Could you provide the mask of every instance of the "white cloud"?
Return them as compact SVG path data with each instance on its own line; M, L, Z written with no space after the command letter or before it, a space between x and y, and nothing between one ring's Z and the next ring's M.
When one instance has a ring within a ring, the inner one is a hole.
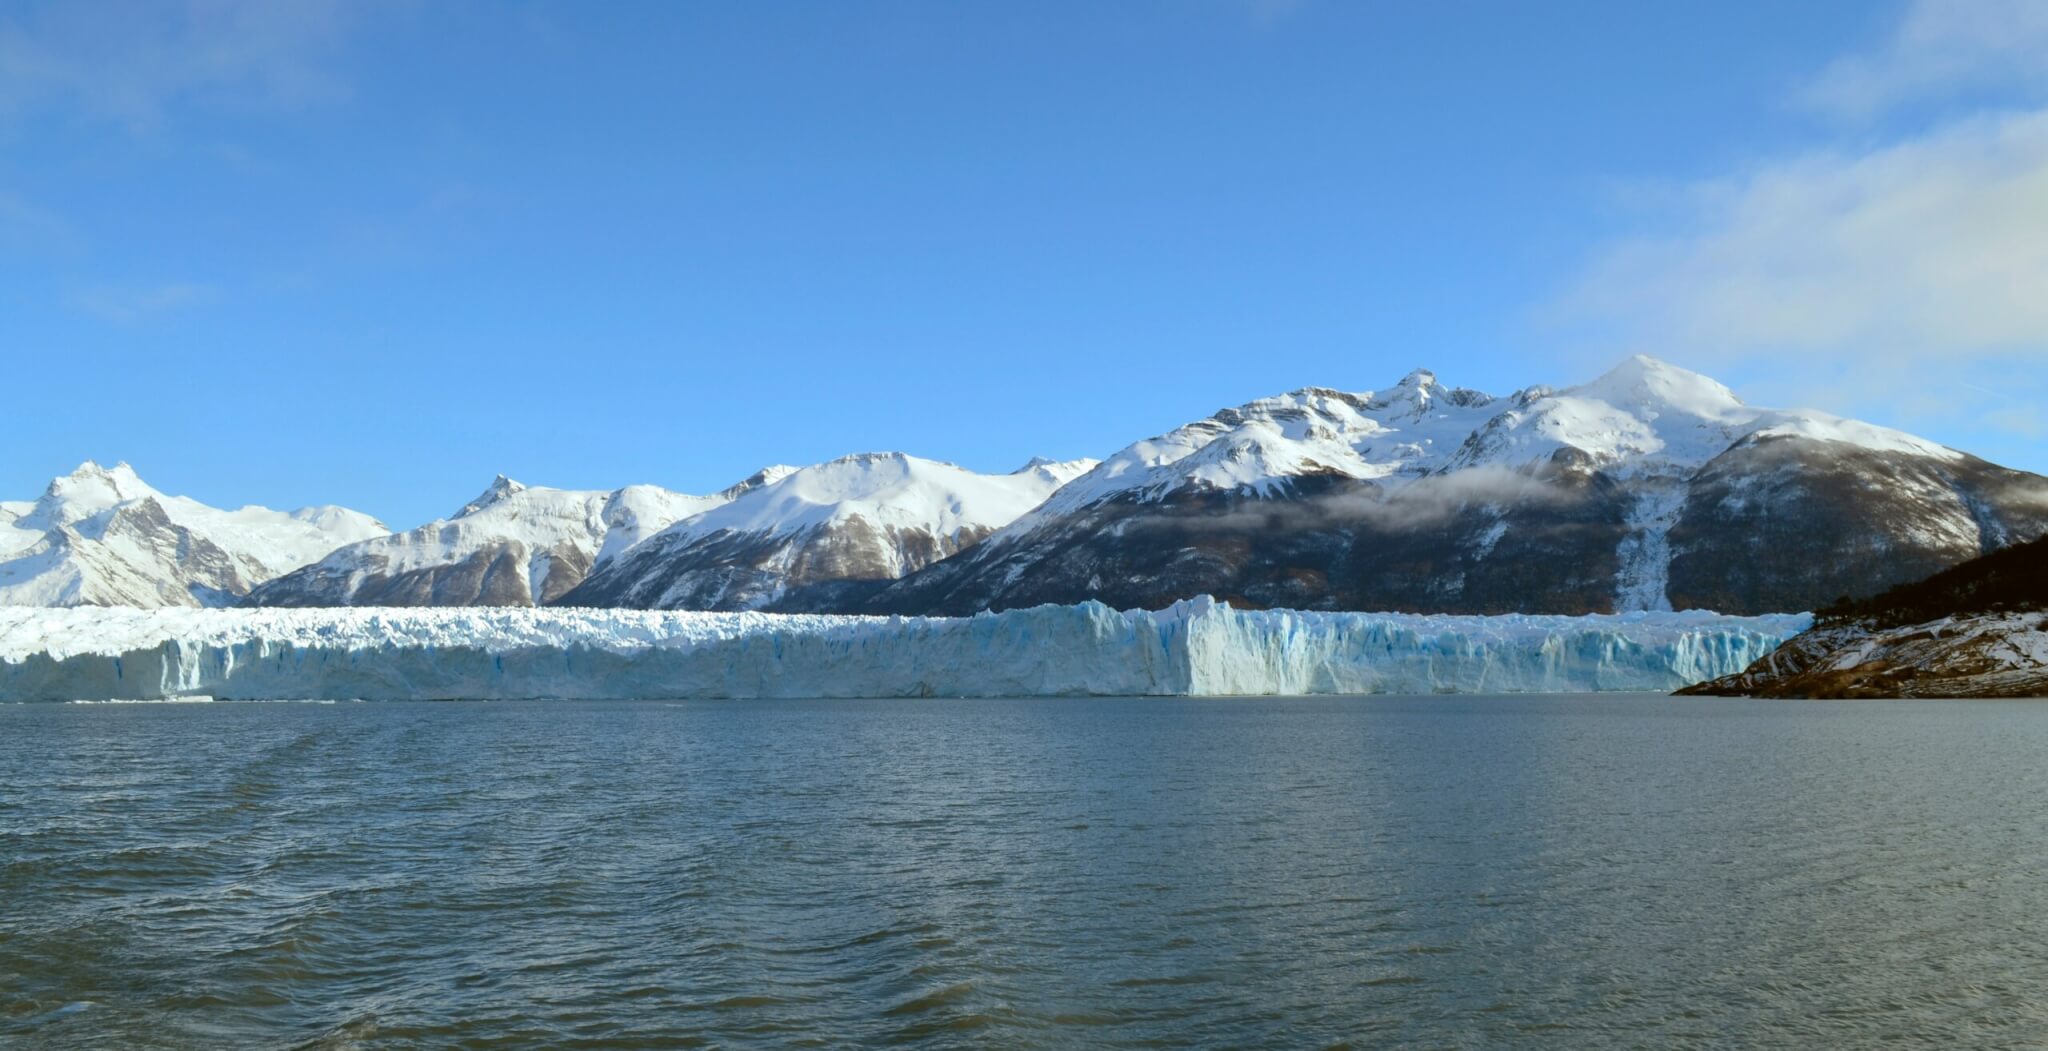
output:
M1621 325L1624 335L1734 353L1832 349L1870 353L1889 348L1945 357L2048 350L2048 111L1967 120L1921 137L1859 153L1827 152L1766 164L1738 177L1691 187L1676 235L1630 238L1605 249L1570 299L1574 313Z
M1845 56L1830 64L1801 90L1798 101L1812 108L1850 118L1868 118L1888 108L1919 97L1944 95L1974 88L2014 85L2048 89L2048 4L2038 0L1914 0L1882 46L1871 52Z
M1554 312L1603 353L1641 349L1732 376L1773 377L1750 387L1752 394L1858 412L2018 435L2030 429L2022 415L2048 392L2048 109L2025 106L1953 117L1908 133L1763 160L1725 177L1678 186L1653 197L1666 205L1639 228L1654 231L1612 241L1598 251ZM1922 3L1915 6L1883 49L1833 63L1814 86L1839 109L1861 113L1943 91L1987 74L1956 56L1999 54L2002 79L2048 75L2048 54L1995 42L1988 18L2010 13L2014 39L2048 41L2048 5Z
M58 2L0 17L0 114L54 105L76 105L91 115L142 129L156 125L173 104L195 100L223 106L265 108L288 107L345 97L347 85L328 67L356 9L337 0L181 0L177 2L104 5Z

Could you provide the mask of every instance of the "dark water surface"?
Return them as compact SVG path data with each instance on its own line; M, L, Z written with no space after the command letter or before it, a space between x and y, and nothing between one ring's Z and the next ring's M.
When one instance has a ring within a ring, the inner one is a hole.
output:
M0 1045L31 1047L1360 1046L2043 1046L2048 1017L2048 703L1789 703L1632 698L1416 699L0 706Z

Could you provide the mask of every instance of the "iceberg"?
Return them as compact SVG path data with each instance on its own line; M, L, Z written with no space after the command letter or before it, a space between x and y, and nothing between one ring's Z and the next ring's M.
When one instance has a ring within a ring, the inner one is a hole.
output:
M955 618L542 608L0 608L0 701L223 699L309 700L1179 696L1667 691L1741 670L1811 624L1808 615L1727 616L1699 611L1574 616L1530 615L1476 616L1245 610L1200 597L1157 611L1117 611L1098 603L1039 607Z

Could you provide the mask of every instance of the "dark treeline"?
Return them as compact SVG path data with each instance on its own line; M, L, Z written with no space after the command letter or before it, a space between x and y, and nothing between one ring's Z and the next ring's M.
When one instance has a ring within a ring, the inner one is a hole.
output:
M1840 599L1816 612L1820 623L1868 622L1877 627L1905 626L1959 614L2048 609L2048 535L2027 543L2007 547L1961 564L1914 583L1897 586L1875 596L1860 600Z

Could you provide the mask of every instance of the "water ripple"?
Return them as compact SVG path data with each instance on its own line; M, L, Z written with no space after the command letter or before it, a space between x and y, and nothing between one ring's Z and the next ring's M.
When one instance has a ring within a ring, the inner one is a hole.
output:
M1627 698L1402 700L0 706L0 1046L368 1048L1479 1046L1597 1047L1874 1045L2039 1046L2048 1041L2048 802L2048 706L1994 703L1780 704Z

